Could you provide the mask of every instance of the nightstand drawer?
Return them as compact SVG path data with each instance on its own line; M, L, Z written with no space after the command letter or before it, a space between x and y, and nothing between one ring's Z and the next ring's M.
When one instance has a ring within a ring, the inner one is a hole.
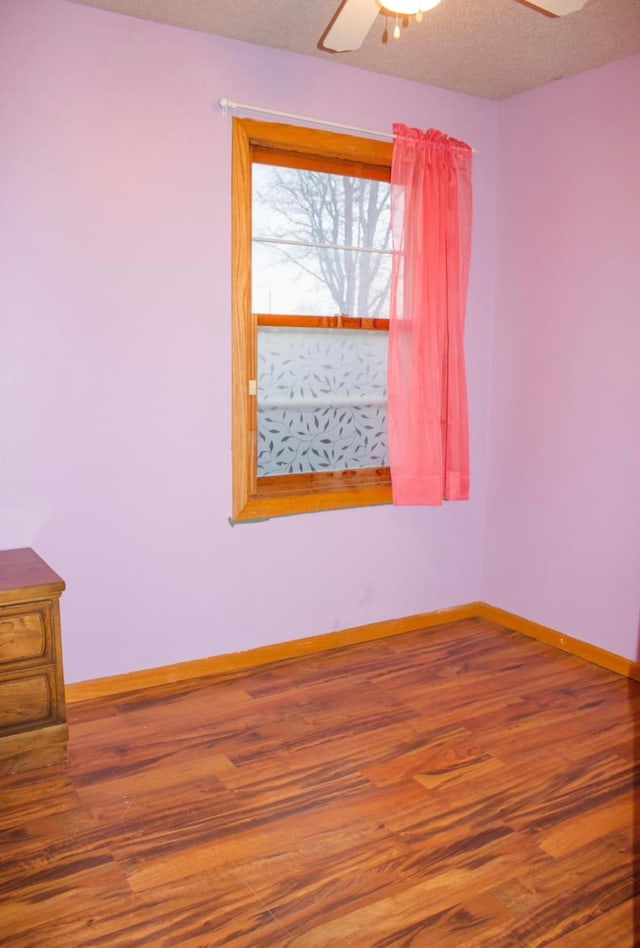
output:
M55 680L53 668L45 668L38 672L18 677L0 676L0 735L20 729L55 721L56 711L54 698L55 692Z
M50 608L48 603L35 603L28 606L23 605L19 606L0 607L0 669L5 662L13 664L38 660L51 660L51 631Z
M59 601L66 584L32 549L0 550L0 776L52 765L66 759L67 737Z

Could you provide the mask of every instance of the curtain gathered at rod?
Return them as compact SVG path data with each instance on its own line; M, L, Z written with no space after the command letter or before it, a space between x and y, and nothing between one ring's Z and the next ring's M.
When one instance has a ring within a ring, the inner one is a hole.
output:
M470 488L468 409L464 349L464 327L471 249L472 199L472 148L433 129L426 132L395 124L391 184L393 258L388 367L388 433L393 502L398 505L439 505L445 500L468 500Z
M359 126L351 125L325 119L312 117L307 115L289 112L266 107L236 102L225 98L220 98L218 104L225 114L229 110L238 110L298 121L306 125L317 125L342 131L348 131L373 137L394 140L394 134L384 131L366 128ZM467 146L462 143L456 143L466 148Z

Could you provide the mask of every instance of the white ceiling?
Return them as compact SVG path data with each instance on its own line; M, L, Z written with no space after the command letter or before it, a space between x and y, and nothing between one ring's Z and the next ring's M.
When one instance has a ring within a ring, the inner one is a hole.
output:
M517 0L444 0L419 23L412 22L398 41L381 42L386 20L381 13L360 50L348 53L328 53L317 45L341 0L193 0L73 0L78 3L133 16L297 52L487 98L499 100L559 78L580 72L640 52L640 0L588 0L583 10L558 19L544 16Z

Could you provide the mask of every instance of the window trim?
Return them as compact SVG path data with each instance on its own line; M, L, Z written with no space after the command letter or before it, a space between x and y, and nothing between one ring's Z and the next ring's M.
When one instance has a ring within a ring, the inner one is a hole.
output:
M257 378L257 320L251 310L251 167L253 154L259 154L262 161L268 152L283 151L297 156L306 155L314 166L324 163L344 168L346 163L358 175L358 164L372 170L371 177L388 177L391 165L392 143L320 130L234 117L232 137L232 441L233 521L242 521L318 511L392 503L389 468L376 468L297 475L283 475L261 478L257 477L257 394L250 394L249 383Z

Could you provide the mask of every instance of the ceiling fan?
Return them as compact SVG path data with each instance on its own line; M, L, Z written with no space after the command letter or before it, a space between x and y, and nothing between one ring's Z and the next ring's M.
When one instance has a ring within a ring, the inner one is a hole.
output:
M399 37L399 20L414 14L419 22L422 18L422 14L436 7L442 0L343 0L331 21L320 42L320 47L333 52L343 52L356 50L361 46L380 11L396 18L394 36ZM587 0L519 0L517 1L549 16L562 16L577 11L585 5Z

